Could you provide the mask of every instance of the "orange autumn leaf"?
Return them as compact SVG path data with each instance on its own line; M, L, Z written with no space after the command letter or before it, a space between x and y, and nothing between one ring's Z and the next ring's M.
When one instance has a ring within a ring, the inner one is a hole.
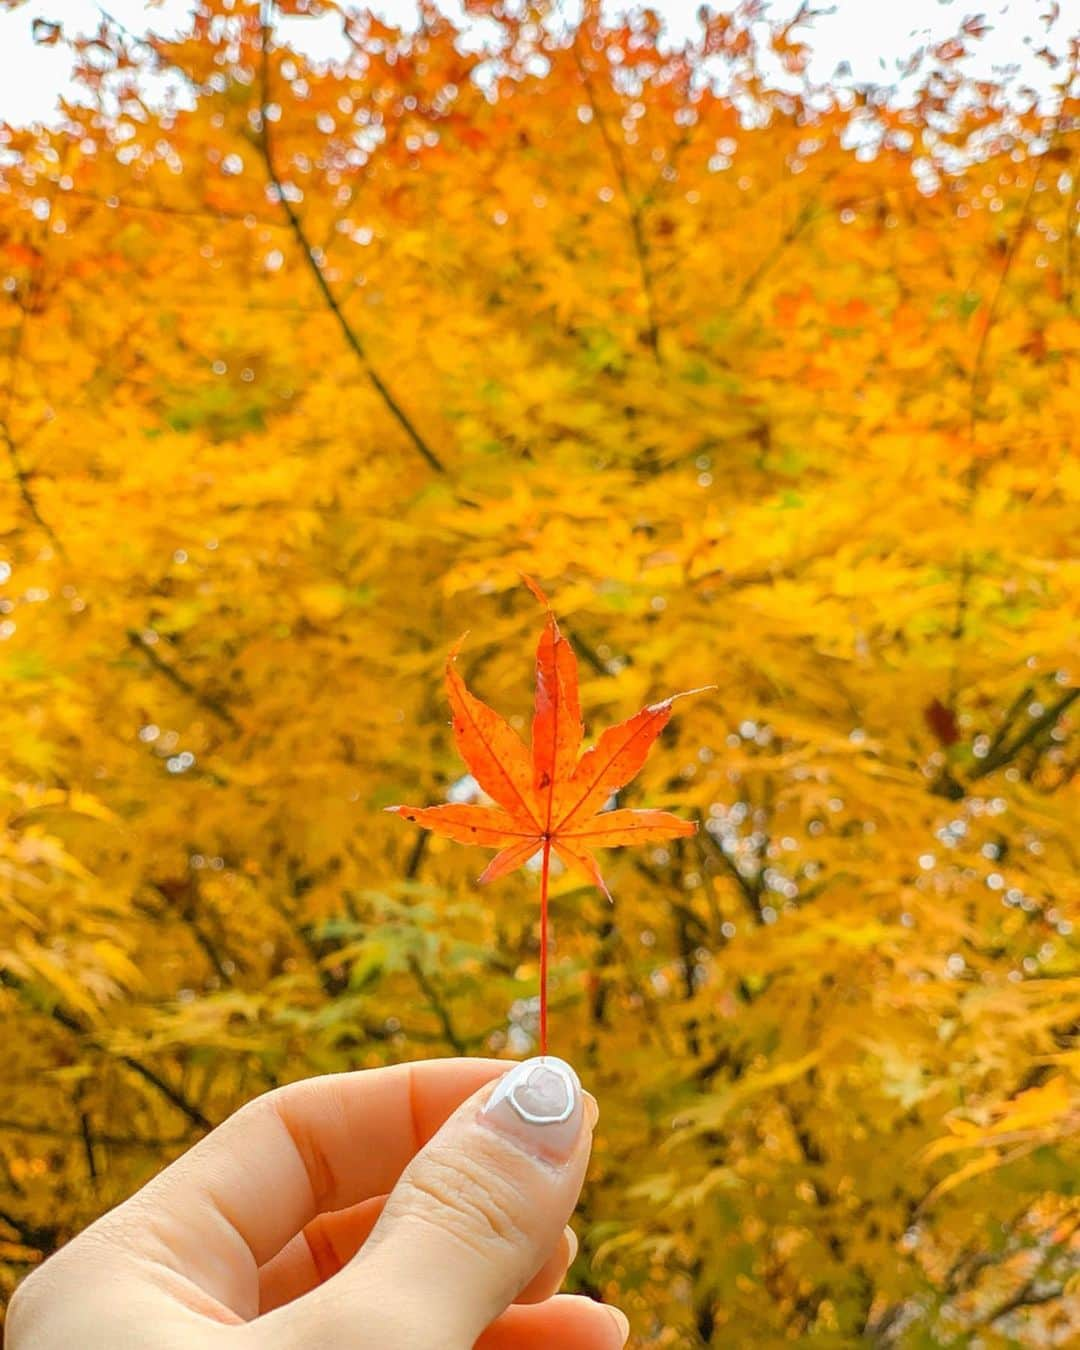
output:
M604 810L606 803L639 772L657 738L669 721L677 694L651 705L603 733L592 748L580 754L583 737L576 658L540 588L530 578L522 578L549 612L537 647L535 700L530 749L503 717L469 692L455 665L461 641L451 650L447 665L447 686L456 746L479 787L494 801L494 806L452 804L429 807L392 806L385 809L455 841L499 849L479 879L484 883L505 876L539 853L555 853L567 867L582 869L610 900L611 896L591 850L598 848L650 842L694 834L696 825L664 810L649 809Z

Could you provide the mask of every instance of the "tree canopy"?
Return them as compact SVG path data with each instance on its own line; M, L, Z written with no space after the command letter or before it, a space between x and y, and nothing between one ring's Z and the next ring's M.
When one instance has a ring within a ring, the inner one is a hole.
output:
M526 727L535 606L518 573L538 576L580 657L587 735L676 689L719 686L669 726L624 804L668 807L702 823L696 837L604 857L613 906L572 872L552 876L551 1040L602 1103L594 1161L580 1216L576 1287L618 1297L642 1346L1065 1345L1078 1335L1080 1040L1077 722L1080 608L1078 43L1061 52L1053 107L963 77L958 63L980 22L924 56L916 98L812 88L801 78L811 21L767 25L754 5L704 17L697 40L672 50L651 13L556 27L542 6L469 3L493 36L480 51L427 2L414 33L341 9L349 55L319 66L291 49L277 20L338 6L199 0L186 33L145 41L106 19L91 39L44 24L39 39L74 43L82 93L53 125L0 129L0 1074L0 1279L4 1288L254 1093L307 1074L447 1053L531 1053L537 1033L537 874L525 871L478 891L476 855L384 816L385 804L478 799L455 754L441 677L448 647L471 627L459 665L471 688Z

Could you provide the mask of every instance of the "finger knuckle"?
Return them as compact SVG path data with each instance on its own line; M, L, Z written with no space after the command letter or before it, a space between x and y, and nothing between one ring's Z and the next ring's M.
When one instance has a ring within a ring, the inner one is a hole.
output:
M516 1250L528 1245L529 1235L520 1215L521 1204L519 1191L510 1180L482 1159L459 1155L452 1158L434 1155L425 1158L424 1165L404 1174L392 1200L400 1210L438 1226L450 1236L486 1254L495 1251Z
M336 1194L335 1170L323 1142L321 1128L332 1115L329 1109L334 1100L328 1096L325 1110L316 1119L304 1108L309 1092L309 1082L298 1082L273 1089L249 1102L236 1113L238 1131L247 1123L259 1118L272 1120L286 1132L307 1175L316 1209L325 1208Z

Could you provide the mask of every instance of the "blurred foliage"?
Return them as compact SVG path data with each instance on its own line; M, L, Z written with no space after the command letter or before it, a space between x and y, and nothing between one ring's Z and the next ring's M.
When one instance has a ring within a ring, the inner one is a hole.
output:
M768 28L753 5L705 20L699 42L669 51L652 15L602 24L591 5L572 35L529 8L470 3L496 47L479 52L425 4L418 35L342 13L351 55L313 68L244 0L201 0L186 34L146 44L112 25L74 44L84 94L53 127L0 131L0 673L0 1277L4 1287L255 1092L307 1074L447 1053L528 1053L535 1043L536 876L519 874L480 894L474 853L409 833L378 810L389 801L441 801L459 778L440 680L446 648L471 626L463 671L474 690L525 724L535 605L516 583L524 569L547 585L583 661L583 705L600 726L675 688L720 686L670 727L626 803L669 803L705 824L695 840L606 858L615 907L568 875L553 883L552 1035L603 1105L573 1281L629 1308L638 1346L1064 1346L1080 1336L1078 1161L1080 1086L1076 747L1080 365L1076 43L1059 56L1061 96L1051 110L962 78L957 61L980 27L925 55L914 102L803 87L807 24Z

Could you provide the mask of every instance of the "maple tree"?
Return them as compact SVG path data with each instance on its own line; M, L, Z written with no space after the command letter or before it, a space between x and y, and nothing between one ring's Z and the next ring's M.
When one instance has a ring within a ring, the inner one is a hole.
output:
M568 867L582 869L610 902L612 898L596 862L592 849L665 840L695 834L696 825L660 809L610 808L611 799L637 774L670 717L675 695L648 706L634 716L604 732L579 760L583 734L576 659L571 644L563 637L545 595L530 578L524 580L549 613L536 653L536 691L530 755L513 726L469 692L455 667L460 643L451 651L447 666L447 683L455 741L479 789L498 804L494 806L454 803L424 808L390 806L385 809L448 839L500 849L478 879L482 883L497 880L540 855L539 1010L539 1050L546 1055L548 1043L547 1001L548 905L552 852Z
M1078 295L1077 47L1067 12L1030 21L1058 87L1050 102L963 75L982 23L913 62L907 90L812 88L804 73L813 17L781 26L745 4L672 49L648 12L607 20L592 3L569 33L540 6L473 3L487 46L425 4L417 32L401 32L348 7L201 0L185 30L145 42L104 18L98 34L42 33L75 53L81 91L50 126L0 130L0 992L0 1277L4 1288L253 1093L304 1074L437 1054L536 1052L539 878L529 868L478 894L470 852L380 813L399 800L477 804L444 719L443 654L466 626L460 676L525 732L513 695L536 613L519 573L556 585L561 630L581 657L581 702L603 725L702 681L718 691L664 729L626 804L671 803L698 832L610 856L611 905L573 869L550 875L549 985L563 1052L602 1103L573 1285L616 1297L642 1345L1067 1345L1077 1332L1080 973L1077 931ZM291 49L290 23L340 26L344 54L320 65Z

